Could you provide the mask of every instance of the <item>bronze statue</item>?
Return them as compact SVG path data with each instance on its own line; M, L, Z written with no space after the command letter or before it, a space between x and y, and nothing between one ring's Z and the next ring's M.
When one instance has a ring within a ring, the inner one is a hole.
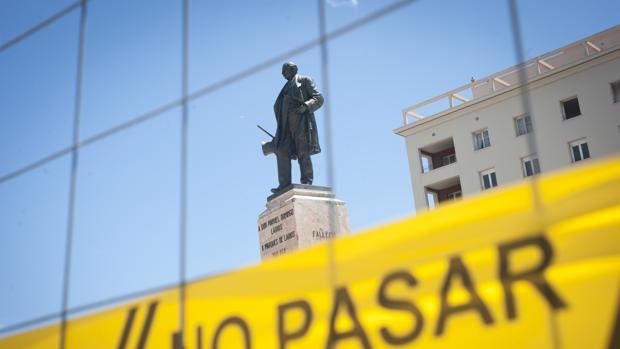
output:
M272 142L263 143L263 154L275 153L277 160L279 186L270 190L275 194L291 184L291 159L298 159L301 175L300 183L311 185L313 180L313 169L310 156L317 154L321 151L319 144L317 127L314 112L322 106L324 100L311 77L297 75L298 69L294 63L288 62L283 65L282 74L287 81L280 92L275 102L274 109L277 125L277 130Z

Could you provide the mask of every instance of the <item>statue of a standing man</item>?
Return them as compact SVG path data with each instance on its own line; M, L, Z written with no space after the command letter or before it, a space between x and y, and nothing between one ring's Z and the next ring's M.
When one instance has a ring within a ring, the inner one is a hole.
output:
M319 153L321 150L319 145L318 134L314 112L322 106L324 100L311 77L297 75L298 69L294 63L288 62L283 65L282 74L287 81L280 92L275 102L274 109L277 125L277 129L273 144L277 160L279 187L270 190L276 193L291 184L291 159L297 159L299 163L301 176L301 183L311 185L313 180L313 169L310 156Z

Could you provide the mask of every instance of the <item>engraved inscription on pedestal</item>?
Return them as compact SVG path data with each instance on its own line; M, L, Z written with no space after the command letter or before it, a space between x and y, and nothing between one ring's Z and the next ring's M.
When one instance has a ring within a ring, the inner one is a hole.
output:
M291 185L290 188L268 198L267 209L259 216L258 225L261 258L265 259L310 246L327 239L333 238L342 234L349 232L349 226L346 202L336 199L330 188L305 185Z
M278 255L288 250L292 250L297 243L297 237L295 229L294 207L282 207L259 220L259 225L258 229L260 238L261 250L261 254Z

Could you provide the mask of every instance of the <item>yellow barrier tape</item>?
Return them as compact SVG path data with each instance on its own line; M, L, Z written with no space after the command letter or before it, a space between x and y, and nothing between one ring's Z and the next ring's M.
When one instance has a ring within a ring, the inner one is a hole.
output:
M526 182L492 191L467 200L446 205L413 218L375 229L366 233L335 240L331 246L334 254L333 271L328 262L328 244L267 261L259 265L189 284L186 290L186 313L183 348L290 348L553 348L620 348L620 156L542 177L537 182L541 206L534 205L532 183ZM178 290L173 290L101 312L73 319L68 323L66 348L178 348ZM0 340L0 349L56 348L58 344L59 326L53 325Z

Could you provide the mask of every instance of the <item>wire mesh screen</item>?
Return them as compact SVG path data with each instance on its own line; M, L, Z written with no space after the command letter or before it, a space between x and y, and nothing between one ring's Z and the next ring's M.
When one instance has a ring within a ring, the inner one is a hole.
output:
M5 140L0 167L0 193L6 237L3 278L9 287L4 295L8 311L0 335L58 321L59 346L64 349L68 318L157 291L179 287L179 328L184 328L186 283L259 261L254 221L271 186L275 186L275 162L260 155L261 134L255 128L256 123L274 129L272 105L282 84L280 66L291 59L300 66L300 73L314 77L326 100L319 114L319 130L324 152L315 161L316 183L327 185L349 200L356 230L411 212L410 183L403 145L390 130L399 126L399 110L412 101L438 95L463 81L477 81L475 74L490 74L548 50L614 25L613 2L601 1L575 8L557 1L554 6L569 6L554 18L543 17L541 9L516 2L477 1L474 6L448 1L272 1L265 4L185 0L132 2L100 0L49 3L35 23L17 23L18 31L0 37L0 74L4 74L0 134ZM537 122L528 90L527 66L522 65L513 79L522 89L520 100L524 114L533 116L529 126L535 130ZM603 16L599 23L560 35L566 26L561 17L578 18L580 11ZM527 154L538 154L535 133L526 133ZM458 90L449 96L449 106L474 98ZM535 41L541 30L560 39ZM538 200L534 175L532 178L533 200ZM505 87L508 83L500 77L492 82ZM15 12L28 10L15 5Z

